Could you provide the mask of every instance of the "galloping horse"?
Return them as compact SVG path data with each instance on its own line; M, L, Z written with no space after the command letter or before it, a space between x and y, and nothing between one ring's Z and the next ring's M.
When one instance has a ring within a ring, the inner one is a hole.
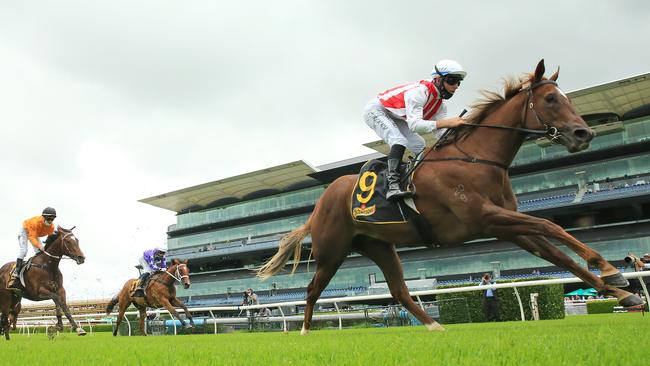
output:
M24 276L25 285L18 296L5 289L15 262L8 263L0 268L0 310L1 314L0 323L4 329L5 339L9 340L9 329L10 325L8 319L10 313L16 309L16 303L20 301L21 297L34 301L53 300L56 306L57 323L55 329L63 330L62 312L65 314L73 329L81 336L87 334L74 320L66 303L66 294L63 284L63 277L58 265L62 257L67 256L74 260L79 264L84 263L85 257L79 246L79 241L70 230L58 227L56 232L48 237L43 251L36 254L31 261L31 267L26 270Z
M556 86L559 70L548 79L544 78L545 67L542 59L533 73L519 80L506 80L504 97L496 93L485 92L486 99L476 102L466 124L457 130L450 143L440 148L430 148L425 151L423 160L414 173L413 181L418 190L414 199L419 211L430 227L435 243L426 242L411 223L376 225L354 221L350 213L351 195L357 179L355 175L340 177L326 189L306 223L281 239L279 250L257 273L263 280L280 271L293 254L293 274L300 259L301 241L311 233L313 255L317 268L308 288L302 334L309 333L314 304L348 254L355 251L374 261L384 274L392 296L397 300L430 330L445 330L412 301L405 283L401 264L395 248L405 246L439 245L448 247L481 237L494 237L512 242L529 252L571 272L603 294L615 296L624 307L641 305L643 301L639 297L619 288L629 284L620 272L599 254L550 221L517 212L517 203L507 170L528 134L547 135L550 139L565 146L570 153L587 149L594 133L577 113L564 93ZM550 238L558 240L601 271L600 278L579 265L550 242Z
M189 288L191 284L189 277L189 269L187 260L182 262L177 259L173 259L170 267L163 271L152 274L149 279L145 292L145 297L139 297L130 296L135 287L137 279L128 279L120 292L112 298L106 309L106 315L111 313L116 304L119 304L119 311L113 335L116 336L120 324L124 318L124 314L129 305L133 303L138 309L140 314L140 318L139 322L141 335L146 336L144 329L144 322L147 307L159 308L163 307L169 311L174 317L180 321L182 326L186 328L193 328L194 324L192 316L185 304L176 297L176 290L174 285L176 281L182 283L185 289ZM174 307L181 307L189 319L189 325L179 316Z

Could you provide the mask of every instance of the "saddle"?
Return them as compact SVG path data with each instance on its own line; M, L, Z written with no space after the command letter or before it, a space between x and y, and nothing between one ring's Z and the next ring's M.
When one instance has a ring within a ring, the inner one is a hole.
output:
M412 197L408 197L397 201L387 201L386 196L388 185L386 176L387 164L379 160L371 160L362 166L357 182L352 193L351 207L350 208L352 217L355 221L374 224L392 224L409 222L413 224L424 242L433 245L436 241L429 225L417 209ZM415 187L412 182L414 171L422 157L418 156L400 168L406 172L403 176L403 185L410 187L411 192L415 192Z

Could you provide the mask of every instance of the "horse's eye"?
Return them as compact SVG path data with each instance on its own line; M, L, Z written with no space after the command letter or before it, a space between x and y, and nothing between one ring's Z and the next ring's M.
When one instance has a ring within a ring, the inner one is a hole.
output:
M545 101L548 103L555 103L557 100L557 98L555 94L553 93L545 96Z

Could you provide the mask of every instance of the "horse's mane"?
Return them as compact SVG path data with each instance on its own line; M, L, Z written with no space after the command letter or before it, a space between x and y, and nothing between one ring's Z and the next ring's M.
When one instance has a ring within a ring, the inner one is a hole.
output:
M58 230L51 234L47 237L45 241L45 245L44 249L47 249L49 245L53 243L60 235L61 231L59 230Z
M521 75L519 78L513 77L505 77L503 80L504 84L503 89L503 95L496 91L483 89L480 92L483 97L474 102L470 107L471 111L466 119L467 123L476 124L481 124L486 117L513 97L523 88L533 81L534 73ZM450 136L449 142L459 141L468 136L477 127L463 126Z

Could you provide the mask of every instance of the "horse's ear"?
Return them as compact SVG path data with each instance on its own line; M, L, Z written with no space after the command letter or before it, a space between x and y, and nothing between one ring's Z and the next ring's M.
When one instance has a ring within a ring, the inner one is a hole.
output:
M553 81L557 81L559 75L560 67L558 66L557 70L549 79Z
M189 260L187 259L182 262L183 263L187 265Z
M175 258L175 259L172 260L172 264L179 264L180 262L179 260Z
M534 78L534 83L537 83L541 81L545 71L544 59L541 59L538 64L535 71Z

